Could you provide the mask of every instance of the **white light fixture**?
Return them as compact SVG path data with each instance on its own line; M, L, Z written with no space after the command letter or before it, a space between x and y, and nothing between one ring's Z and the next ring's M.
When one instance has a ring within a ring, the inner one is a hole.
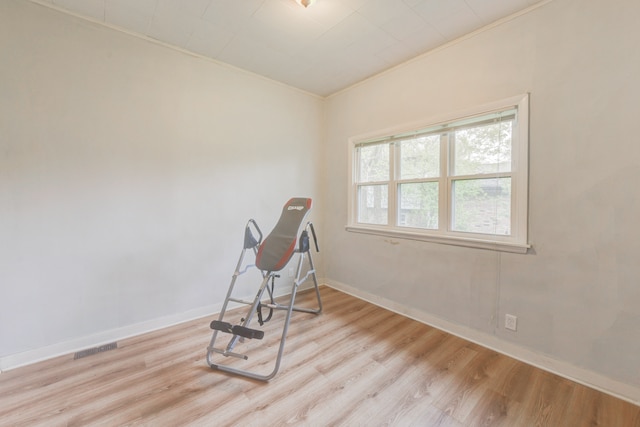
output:
M315 3L316 0L295 0L297 3L305 7L306 8L310 6Z

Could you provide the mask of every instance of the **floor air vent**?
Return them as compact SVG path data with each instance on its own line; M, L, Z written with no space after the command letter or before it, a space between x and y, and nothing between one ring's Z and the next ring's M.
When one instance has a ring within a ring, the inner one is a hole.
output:
M82 358L106 351L112 350L117 348L117 342L111 343L77 352L74 355L74 360Z

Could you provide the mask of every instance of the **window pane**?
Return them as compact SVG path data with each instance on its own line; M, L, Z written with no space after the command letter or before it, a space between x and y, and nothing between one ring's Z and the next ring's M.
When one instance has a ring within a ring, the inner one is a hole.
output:
M388 224L388 186L386 185L369 185L359 186L358 191L358 223L375 224Z
M453 219L452 229L456 231L500 235L511 235L511 178L494 178L492 179L458 180L453 182Z
M468 175L486 173L511 172L511 164L512 128L513 120L469 128L459 129L454 132L454 167L455 175Z
M358 147L357 153L359 161L358 176L358 182L366 182L387 181L389 178L389 143L385 144L377 144Z
M436 177L439 176L440 154L440 135L430 135L408 140L404 140L399 143L400 147L400 179L415 179Z
M424 183L413 183L401 184L398 186L399 200L398 225L400 226L429 229L438 229L438 182L426 182Z

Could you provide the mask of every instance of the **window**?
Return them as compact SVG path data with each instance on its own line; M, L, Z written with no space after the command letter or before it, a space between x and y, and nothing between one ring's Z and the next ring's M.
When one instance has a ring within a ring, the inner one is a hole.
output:
M499 102L417 127L409 131L403 130L351 140L350 209L348 230L515 252L525 252L529 246L527 242L528 132L528 96L524 95Z

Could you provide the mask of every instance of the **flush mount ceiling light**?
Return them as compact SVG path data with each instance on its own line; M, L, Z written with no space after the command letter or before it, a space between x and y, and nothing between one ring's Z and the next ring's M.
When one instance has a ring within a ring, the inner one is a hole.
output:
M297 3L305 7L306 8L314 4L316 0L295 0L296 2Z

